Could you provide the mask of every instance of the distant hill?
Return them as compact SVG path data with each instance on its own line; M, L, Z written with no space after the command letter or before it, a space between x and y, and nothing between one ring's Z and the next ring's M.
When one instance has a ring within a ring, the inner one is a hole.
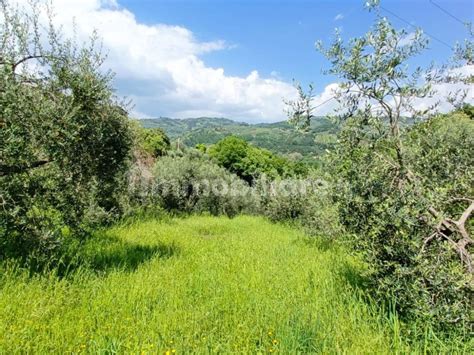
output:
M247 125L247 124L238 122L224 118L218 118L204 117L184 119L176 119L164 117L158 118L144 119L140 120L144 128L162 128L171 139L181 138L186 133L198 129L207 129L224 126Z
M308 132L300 132L285 121L273 123L267 123L251 124L239 122L224 118L200 117L201 118L177 119L166 118L146 119L140 120L141 124L146 128L158 127L163 129L172 140L180 139L181 143L191 147L200 143L208 145L213 144L226 136L233 135L240 137L255 145L269 150L276 153L286 155L298 153L307 159L312 159L316 158L333 145L336 139L337 127L325 117L314 119Z

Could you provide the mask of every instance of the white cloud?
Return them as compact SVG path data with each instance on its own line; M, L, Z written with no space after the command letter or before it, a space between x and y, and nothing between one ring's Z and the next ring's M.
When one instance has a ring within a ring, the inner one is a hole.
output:
M322 116L330 114L333 114L338 105L337 101L333 98L335 93L340 86L336 83L332 83L327 85L321 93L317 95L313 98L313 105L315 108L314 115L318 116Z
M252 122L276 121L285 119L283 99L295 99L296 93L294 87L280 78L278 72L274 71L266 78L261 76L257 71L253 71L246 76L234 76L226 74L224 68L207 67L201 55L214 51L227 50L236 47L221 40L201 41L188 29L181 26L162 24L148 24L140 23L133 13L121 7L116 0L53 0L57 24L63 26L66 35L72 36L72 19L74 18L79 41L86 40L94 29L98 30L108 54L106 65L117 73L116 84L119 95L125 95L132 100L135 106L132 113L138 117L149 117L166 116L180 118L202 116L214 116L225 117ZM315 115L324 115L333 112L337 105L336 100L330 100L338 86L336 82L328 85L314 99ZM438 98L442 100L441 110L447 111L450 107L444 99L447 93L457 88L450 83L437 86L439 93ZM433 99L417 102L418 107L429 106ZM473 102L474 93L471 86L468 96L469 102ZM408 44L415 34L410 33L405 37ZM342 19L344 15L339 13L334 20ZM16 0L21 4L27 0Z
M433 85L433 89L435 93L434 97L423 99L419 99L414 102L414 105L417 110L424 110L437 103L439 103L437 111L444 113L454 110L453 104L449 103L447 98L450 96L455 96L458 92L461 96L465 96L463 102L465 103L474 104L474 86L462 83L463 82L455 82L453 83L442 83ZM449 74L454 76L457 75L466 78L474 76L474 65L466 65L450 71Z
M122 7L114 0L52 0L56 24L63 26L65 34L71 37L73 18L79 40L86 40L95 28L98 32L108 55L105 65L116 72L116 83L119 95L124 95L132 99L135 106L134 114L146 116L188 117L200 115L220 116L249 121L275 121L284 119L284 109L283 98L293 98L295 94L294 86L275 77L262 78L256 70L244 77L227 75L223 68L215 68L207 66L202 58L202 54L223 50L228 50L234 47L221 40L205 42L197 39L193 33L185 27L165 24L145 24L140 22L133 13Z
M435 94L432 97L420 99L414 99L412 102L413 108L421 111L429 108L436 104L439 104L435 107L436 112L445 113L452 111L454 107L448 100L449 96L455 96L458 92L458 98L462 98L464 103L474 104L474 86L458 82L444 83L434 84L432 88ZM338 108L338 102L333 97L339 87L339 83L331 83L324 88L322 92L314 97L312 103L315 108L314 113L315 116L321 116L333 114L335 109ZM459 75L464 78L474 76L474 65L466 65L450 71L449 74L453 76ZM378 106L376 102L370 101L374 107ZM410 112L402 112L406 115L410 115ZM395 104L392 100L389 104L393 105Z
M334 17L334 21L338 21L344 19L344 14L340 13L338 14Z

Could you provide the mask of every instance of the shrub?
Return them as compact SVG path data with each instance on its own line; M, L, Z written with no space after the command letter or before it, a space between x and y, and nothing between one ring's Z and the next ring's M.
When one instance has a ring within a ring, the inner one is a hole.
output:
M199 143L200 144L196 144L195 149L196 149L201 152L204 153L208 152L207 151L207 146L205 144Z
M44 37L38 38L37 34L44 32L38 28L39 9L34 8L31 14L15 10L5 1L1 1L0 38L3 44L0 48L0 143L0 199L2 206L0 210L0 258L9 255L27 255L34 249L38 255L49 255L68 236L83 231L86 226L86 215L120 214L119 197L126 186L124 178L132 142L126 112L114 97L111 85L111 75L100 68L103 58L94 50L94 41L89 48L78 48L70 41L63 40L52 27ZM93 208L96 212L88 213Z
M420 109L418 100L437 96L436 83L472 83L472 74L464 75L457 70L462 63L443 71L409 66L413 58L428 48L428 38L418 29L409 44L404 43L408 32L396 30L381 12L378 1L369 1L367 5L377 16L373 27L365 35L345 41L338 35L327 49L319 42L317 47L332 65L328 73L337 76L339 83L333 98L338 102L337 119L344 124L336 151L332 156L332 175L339 178L334 190L339 207L339 216L344 227L355 236L354 246L364 254L370 266L373 290L379 299L395 303L396 308L404 318L443 331L460 330L465 336L471 315L473 284L472 240L470 218L474 208L473 193L472 146L474 133L472 123L464 114L458 113L446 119L432 116L436 105ZM292 122L306 128L314 117L312 87L307 94L298 86L300 99L288 102ZM449 94L447 99L457 107L464 96L462 90ZM473 58L463 50L459 50L462 58ZM471 110L464 105L463 112L469 115ZM468 40L467 49L473 49Z
M430 324L443 331L466 328L470 320L470 301L473 290L472 277L468 272L456 245L463 237L456 232L444 229L443 222L447 217L456 221L470 203L459 196L472 196L474 183L473 159L469 149L473 146L474 123L464 115L459 113L447 116L440 116L412 128L403 136L406 167L413 178L403 182L397 181L398 167L389 163L379 152L384 151L389 143L383 139L371 145L365 140L354 141L354 132L349 123L341 136L341 146L334 157L335 174L341 178L336 190L341 222L355 237L354 244L365 256L371 267L370 277L375 293L383 299L395 302L398 311L407 319L424 324ZM470 228L467 222L468 234Z
M229 216L233 216L240 212L249 210L252 206L249 186L236 176L206 158L198 150L181 156L171 156L160 159L154 167L154 179L153 194L167 210L199 213L206 212L216 215L224 214Z
M332 198L330 186L326 181L317 177L302 179L277 179L270 181L263 176L256 181L254 189L256 190L255 195L259 197L259 213L264 215L274 222L289 222L301 227L309 234L315 236L323 238L334 239L342 234L342 229L339 223L337 212L337 207Z

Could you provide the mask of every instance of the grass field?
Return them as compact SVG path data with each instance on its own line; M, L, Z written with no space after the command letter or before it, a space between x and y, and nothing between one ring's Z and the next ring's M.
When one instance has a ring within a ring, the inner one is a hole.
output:
M427 338L424 343L410 348L399 336L397 319L382 315L372 303L362 300L359 288L358 263L346 255L343 249L310 242L302 233L289 227L272 224L261 218L243 216L232 219L201 216L195 217L144 221L99 232L80 252L81 266L60 277L55 271L32 276L15 266L1 265L0 270L0 353L191 353L237 352L246 353L358 353L423 352L425 345L433 346L437 340Z

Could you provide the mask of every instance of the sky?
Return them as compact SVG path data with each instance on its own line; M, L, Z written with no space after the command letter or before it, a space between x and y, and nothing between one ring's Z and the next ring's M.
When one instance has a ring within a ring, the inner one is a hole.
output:
M116 73L115 84L117 95L133 100L132 115L137 118L160 117L186 118L203 116L224 117L247 122L271 122L285 119L283 100L295 98L293 79L305 85L312 83L317 94L315 103L326 101L337 82L335 78L323 74L324 69L328 69L328 63L315 49L315 41L329 42L336 28L340 29L344 38L360 36L370 28L375 16L364 9L364 2L359 0L172 0L53 0L58 23L63 25L66 33L70 30L73 17L80 36L85 38L94 28L98 30L108 55L105 65ZM474 21L474 0L382 0L382 14L386 15L397 28L403 28L412 33L417 25L431 38L430 47L414 64L444 63L451 54L451 48L457 40L463 40L467 33L461 21ZM318 108L317 114L328 114L334 107L331 103Z

